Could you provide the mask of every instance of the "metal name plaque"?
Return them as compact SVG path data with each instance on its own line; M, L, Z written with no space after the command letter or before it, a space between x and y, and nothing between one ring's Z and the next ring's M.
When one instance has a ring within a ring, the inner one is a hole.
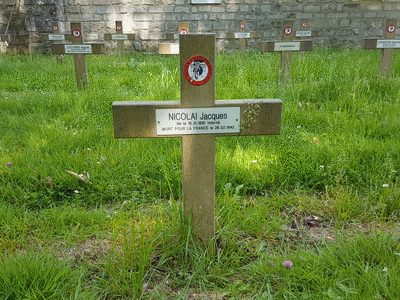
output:
M296 31L296 37L311 37L311 31Z
M387 49L400 48L400 40L377 40L377 48Z
M65 53L68 54L91 54L92 52L92 46L90 45L65 45Z
M220 4L221 2L221 0L191 0L191 3L194 4Z
M54 41L63 41L65 40L65 36L62 34L51 34L47 37L49 37L49 40Z
M300 42L276 42L274 45L274 51L299 51L300 49Z
M125 34L113 34L112 36L112 40L127 40L128 38L129 37Z
M240 132L240 107L225 107L217 108L214 107L210 108L199 108L177 109L156 109L157 135L172 135L195 134L206 134L229 133L236 133Z
M249 32L247 33L235 33L235 38L250 38L250 34Z

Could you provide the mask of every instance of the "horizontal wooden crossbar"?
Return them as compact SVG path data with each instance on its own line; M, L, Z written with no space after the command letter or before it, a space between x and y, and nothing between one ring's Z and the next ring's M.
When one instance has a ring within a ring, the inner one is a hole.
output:
M258 33L256 32L240 32L240 34L246 33L250 33L250 38L252 38L253 39L258 37ZM236 38L235 35L237 33L227 33L227 38L230 39L234 39Z
M51 45L52 53L53 54L66 54L65 51L65 46L68 45L75 46L77 45L71 44L66 44L54 43ZM96 43L94 44L82 44L85 45L91 45L92 47L92 53L89 54L104 54L105 52L105 44L100 43Z
M156 126L156 109L175 109L182 108L180 101L118 101L113 103L114 135L115 138L147 138L166 137L163 135L157 135ZM213 107L240 107L241 121L242 130L238 133L231 133L215 134L216 136L237 135L280 135L281 125L282 101L277 99L248 99L246 100L218 100ZM170 137L180 137L183 135L175 135Z
M131 33L120 33L122 34L116 33L112 33L114 34L109 33L105 33L104 35L104 39L105 41L118 40L125 40L134 41L135 39L135 34ZM126 40L125 38L120 38L117 36L126 36Z

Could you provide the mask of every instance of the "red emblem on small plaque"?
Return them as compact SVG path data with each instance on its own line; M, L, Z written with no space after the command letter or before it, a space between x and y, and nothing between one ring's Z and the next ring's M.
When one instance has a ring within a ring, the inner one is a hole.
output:
M194 85L198 86L203 85L208 82L211 77L212 73L212 68L211 64L205 57L201 56L193 56L188 60L184 66L184 75L188 82Z
M116 28L117 31L121 31L122 30L122 26L121 25L117 25Z
M74 29L72 30L72 34L75 38L79 38L81 35L81 31L78 29Z
M396 27L394 24L390 24L387 29L388 32L391 33L395 32L396 28Z
M246 26L245 23L241 23L240 25L240 29L245 29Z
M292 34L292 28L289 26L288 26L284 28L284 31L285 35L289 35Z
M58 26L56 25L53 26L53 31L58 31Z
M307 22L302 22L302 26L303 28L307 27Z
M188 30L184 28L183 28L179 30L179 34L188 34Z

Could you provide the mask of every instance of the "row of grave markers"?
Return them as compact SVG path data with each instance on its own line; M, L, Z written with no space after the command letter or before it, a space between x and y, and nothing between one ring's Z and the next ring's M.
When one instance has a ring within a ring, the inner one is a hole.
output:
M85 88L88 84L88 78L86 60L85 54L105 54L105 45L102 43L97 43L87 44L83 43L83 36L81 27L81 23L71 23L71 34L59 34L59 22L52 22L53 33L44 35L42 38L58 42L67 40L72 42L72 44L62 44L56 43L52 44L52 53L56 55L73 54L75 63L76 77L78 89ZM291 59L292 52L297 51L312 51L312 40L306 40L294 41L293 28L293 22L287 21L283 23L282 41L267 41L261 43L261 52L281 52L280 67L280 82L285 83L290 79ZM400 40L394 40L396 28L396 20L389 19L386 23L385 39L381 40L377 39L366 39L364 49L382 49L379 73L382 76L390 76L392 63L393 51L396 48L400 48ZM132 41L135 40L135 34L123 34L123 28L122 21L116 21L116 34L105 34L105 40L109 41L112 40L117 41L118 51L123 51L124 41L128 40ZM229 33L227 38L235 38L239 39L239 49L243 52L246 39L253 38L257 38L257 32L245 32L246 24L243 20L240 24L240 33ZM179 54L179 44L173 43L162 43L159 47L159 54ZM178 34L167 34L167 39L178 39L180 35L189 34L189 23L185 22L179 22L179 30ZM296 32L296 37L305 38L313 36L312 32L307 30L307 21L302 21L302 30ZM10 41L10 35L0 35L0 41Z

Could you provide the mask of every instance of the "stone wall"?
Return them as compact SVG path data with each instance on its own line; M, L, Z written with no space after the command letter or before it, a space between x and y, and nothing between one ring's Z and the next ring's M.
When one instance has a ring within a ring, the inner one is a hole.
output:
M51 21L61 21L62 28L69 32L69 22L82 22L86 41L102 41L106 32L111 33L115 31L115 20L122 20L125 33L137 33L137 42L124 42L137 51L155 51L159 42L165 39L166 33L177 32L179 21L189 21L190 33L216 32L218 49L232 50L238 48L238 40L226 40L227 32L238 32L241 20L246 20L246 30L257 32L259 39L247 40L247 48L252 49L259 49L261 40L280 39L282 20L294 20L294 31L300 30L300 25L303 20L308 20L308 29L317 35L314 39L316 45L327 47L353 48L362 46L363 38L383 35L384 30L383 26L386 18L395 18L400 24L400 0L394 0L222 0L221 4L203 5L191 5L189 0L16 0L24 3L20 5L19 17L15 17L9 32L22 34L30 32L30 48L34 51L48 51L49 47L38 41L38 34L51 31ZM6 0L5 18L9 14L11 5L15 0ZM4 16L0 15L0 29L4 29ZM115 47L112 42L109 46ZM22 22L25 27L21 28Z

